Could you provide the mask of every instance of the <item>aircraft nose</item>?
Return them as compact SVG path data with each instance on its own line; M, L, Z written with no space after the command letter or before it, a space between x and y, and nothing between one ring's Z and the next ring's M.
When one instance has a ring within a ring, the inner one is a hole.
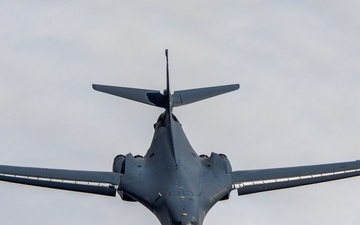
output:
M199 222L194 217L190 217L185 213L184 213L179 217L174 216L170 219L173 221L172 224L177 225L199 225Z
M198 202L197 196L192 195L188 196L180 195L169 195L164 197L164 201L161 207L158 211L155 211L155 213L162 224L177 225L201 225L206 213L202 208Z
M181 196L174 195L176 196L170 196L166 199L169 215L169 219L171 220L171 224L178 225L197 225L201 224L198 219L201 219L200 213L201 209L199 207L197 203L197 198L194 196L185 196L179 195Z

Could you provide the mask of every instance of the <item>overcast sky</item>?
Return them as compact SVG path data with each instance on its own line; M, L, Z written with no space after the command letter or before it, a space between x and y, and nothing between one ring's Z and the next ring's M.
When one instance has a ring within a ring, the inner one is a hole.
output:
M360 1L319 0L307 1L55 1L14 1L0 0L0 164L71 169L111 171L113 157L121 153L145 154L150 144L153 133L153 124L162 110L101 93L92 90L91 84L95 83L163 90L165 86L165 48L169 49L172 90L236 83L242 85L238 91L174 110L193 147L199 154L215 152L227 154L234 170L293 166L346 161L360 159ZM250 225L359 224L360 177L329 183L238 197L234 190L230 200L218 203L205 218L205 225L227 224L231 225L246 224ZM38 188L0 182L0 224L57 225L67 224L108 225L131 224L160 224L154 215L138 203L123 202L119 197L114 198Z

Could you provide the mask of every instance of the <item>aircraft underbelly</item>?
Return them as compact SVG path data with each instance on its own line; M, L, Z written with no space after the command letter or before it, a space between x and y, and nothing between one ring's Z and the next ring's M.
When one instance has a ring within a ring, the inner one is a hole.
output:
M125 172L121 179L121 183L120 187L122 191L148 208L155 214L163 225L168 224L202 224L205 216L209 209L218 201L231 191L231 180L230 175L228 175L218 154L212 154L210 160L206 161L198 156L191 146L184 133L180 124L176 121L171 121L169 127L165 118L156 124L155 133L150 147L143 159L136 159L130 155L126 155L125 168Z

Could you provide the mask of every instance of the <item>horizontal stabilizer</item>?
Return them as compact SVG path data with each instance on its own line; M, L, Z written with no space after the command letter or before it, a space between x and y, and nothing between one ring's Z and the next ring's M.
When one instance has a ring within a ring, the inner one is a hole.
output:
M177 91L174 92L173 96L174 106L179 106L188 104L202 100L209 98L229 92L239 89L240 85L238 84L231 84L233 85L229 85L210 87L202 88L185 90Z
M153 90L132 88L124 87L112 86L93 84L93 88L98 91L110 94L143 103L150 105L159 107L172 109L174 107L180 106L192 103L209 98L229 92L239 89L240 85L236 84L193 89L175 91L172 95L168 96L168 90L165 90L164 94L157 90ZM169 99L165 100L167 96ZM169 89L169 84L167 88Z
M150 105L151 105L164 108L165 107L163 94L160 93L160 91L154 90L141 89L133 88L122 87L112 86L93 84L93 88L98 91L110 94L132 100Z
M166 88L163 93L157 90L152 90L132 88L125 87L109 86L105 85L93 84L93 88L98 91L110 94L154 106L165 108L168 113L172 112L173 107L189 104L195 102L209 98L229 92L239 89L240 85L237 84L209 87L176 91L171 95L169 76L168 49L165 50L166 62Z

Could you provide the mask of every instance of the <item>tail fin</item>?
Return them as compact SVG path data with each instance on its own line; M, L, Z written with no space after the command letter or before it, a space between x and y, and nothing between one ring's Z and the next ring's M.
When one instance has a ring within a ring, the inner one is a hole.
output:
M168 55L168 49L165 49L166 63L166 90L164 92L165 102L165 106L166 112L170 114L172 112L173 104L173 95L172 97L170 87L169 72Z
M162 95L159 90L154 90L142 89L123 87L109 86L103 85L93 84L93 88L98 91L114 95L139 102L158 107L165 108L167 112L171 113L173 107L184 105L199 101L219 95L239 89L240 85L238 84L201 88L176 91L171 95L170 88L169 74L168 57L168 50L166 49L165 51L167 68L166 89Z

